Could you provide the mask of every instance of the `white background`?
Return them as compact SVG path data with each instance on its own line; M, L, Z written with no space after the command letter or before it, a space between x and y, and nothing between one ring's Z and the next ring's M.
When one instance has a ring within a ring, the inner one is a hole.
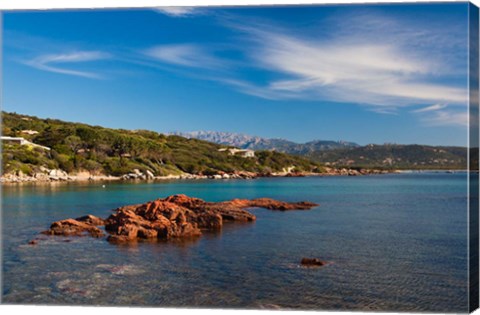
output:
M273 4L293 4L358 3L401 2L430 2L422 0L391 1L353 0L316 0L249 0L245 1L233 0L199 0L195 1L189 0L165 0L161 1L157 0L66 0L62 1L58 0L0 0L0 10L37 9L98 8L115 8L169 6L217 5L250 5ZM80 315L90 315L110 313L117 315L130 315L134 314L149 315L156 315L160 313L170 315L205 315L209 314L218 315L222 314L231 315L274 315L278 314L293 315L301 315L312 314L327 315L335 312L323 312L289 311L287 314L282 311L250 311L235 310L185 309L136 308L120 307L115 308L109 307L90 307L48 306L20 306L2 305L0 308L0 314L21 314L50 315L57 314ZM480 5L480 0L473 0L472 2L478 6ZM359 313L347 312L343 312L343 314L353 315ZM453 2L451 1L437 0L434 2ZM385 314L383 313L363 313L366 314ZM480 313L478 310L476 314Z

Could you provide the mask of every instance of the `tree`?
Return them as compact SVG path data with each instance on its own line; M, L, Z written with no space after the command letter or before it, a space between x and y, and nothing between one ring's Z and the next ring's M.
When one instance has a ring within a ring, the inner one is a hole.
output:
M130 137L128 140L128 148L129 152L133 158L135 158L141 156L146 151L147 147L146 141L134 138L135 137Z
M130 142L129 140L126 136L120 135L116 136L115 137L112 144L112 149L115 155L116 153L120 159L120 164L122 165L124 164L123 157L125 154L129 152L130 146Z
M75 154L83 147L83 143L81 138L77 136L73 135L72 135L65 138L64 142L73 152Z
M77 136L81 138L81 140L85 142L85 146L90 149L92 149L96 146L97 142L99 136L96 130L92 128L82 126L76 128L76 132Z

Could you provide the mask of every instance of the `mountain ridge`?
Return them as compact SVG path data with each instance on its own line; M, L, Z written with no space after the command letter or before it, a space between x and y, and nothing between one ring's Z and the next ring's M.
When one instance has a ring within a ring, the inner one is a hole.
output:
M217 144L233 146L243 149L258 150L272 150L284 153L303 155L309 152L354 147L360 147L357 143L340 140L341 141L323 140L313 140L303 143L298 143L290 140L279 138L267 138L240 133L211 131L202 131L180 132L173 132L169 134L181 136L187 138L192 138L212 142Z
M209 131L196 131L192 132L177 132L176 134L184 137L204 140L218 144L254 150L270 150L308 158L313 161L330 166L353 168L418 169L467 169L467 148L456 146L435 146L416 144L396 144L392 143L360 145L354 142L342 141L314 140L304 143L297 143L289 140L264 138L237 133Z

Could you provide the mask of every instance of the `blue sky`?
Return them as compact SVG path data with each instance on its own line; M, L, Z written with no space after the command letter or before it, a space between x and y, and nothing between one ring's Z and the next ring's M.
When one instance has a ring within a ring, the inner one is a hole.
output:
M354 141L361 144L386 142L442 145L467 145L467 113L468 3L451 4L414 4L231 8L169 7L155 9L7 12L3 16L3 110L117 128L154 130L159 132L204 130L227 131L304 142L315 139Z

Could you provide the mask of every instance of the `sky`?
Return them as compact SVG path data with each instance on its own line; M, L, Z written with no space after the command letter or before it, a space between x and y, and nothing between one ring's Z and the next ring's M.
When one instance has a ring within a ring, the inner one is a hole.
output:
M467 145L468 128L468 3L438 3L432 4L288 6L260 7L167 7L145 9L3 12L3 110L46 118L54 118L114 128L155 130L161 132L206 130L231 132L303 142L319 139L352 141L360 144L383 143L446 145Z

